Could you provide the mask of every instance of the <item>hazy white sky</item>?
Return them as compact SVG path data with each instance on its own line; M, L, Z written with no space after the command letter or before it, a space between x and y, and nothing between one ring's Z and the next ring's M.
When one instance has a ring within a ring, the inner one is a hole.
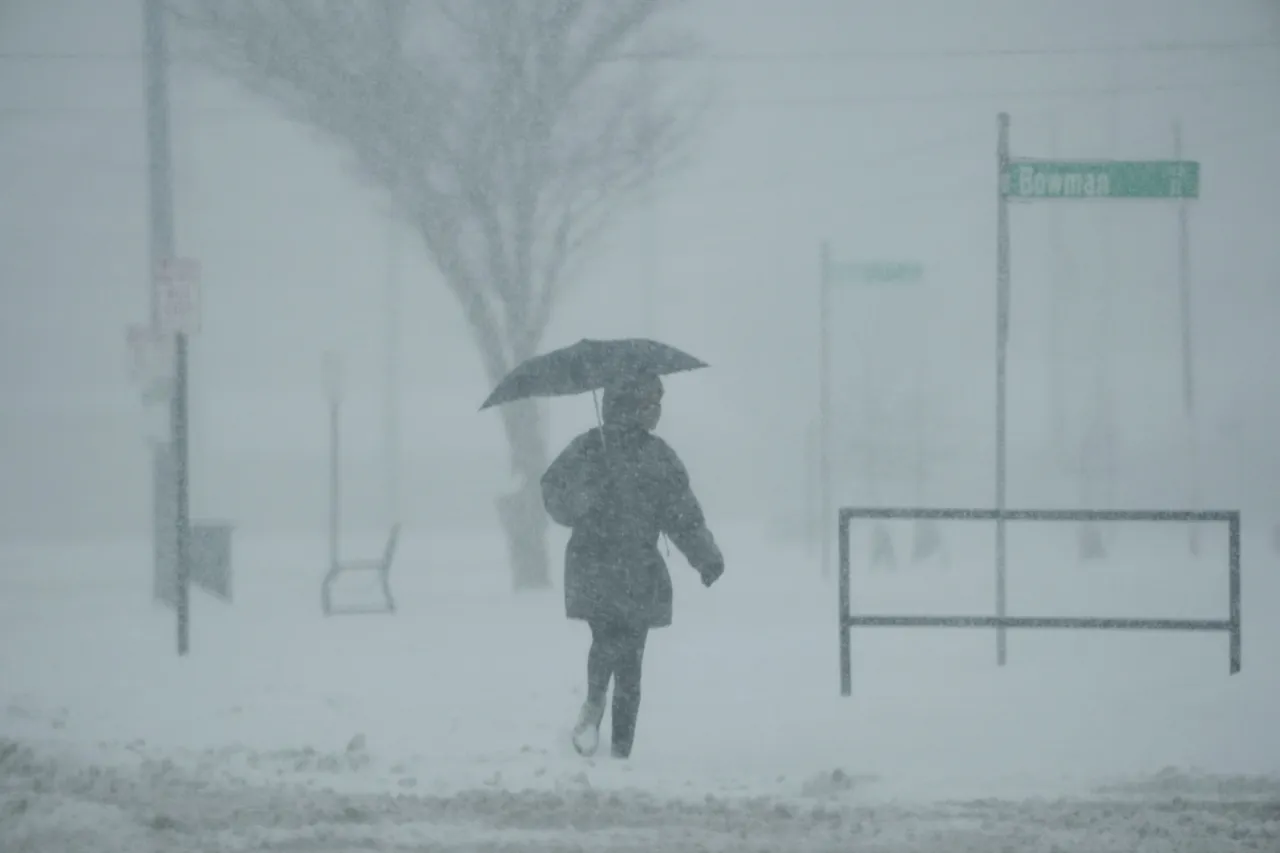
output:
M826 238L843 260L912 260L925 265L925 285L910 292L840 291L835 298L835 373L843 420L852 426L918 370L938 393L930 421L965 441L986 441L991 429L996 113L1010 111L1015 155L1138 158L1171 157L1173 120L1183 121L1186 155L1202 162L1202 196L1190 211L1199 377L1207 421L1266 436L1280 425L1273 330L1280 315L1280 185L1273 162L1280 131L1280 10L1269 0L763 0L755 3L703 0L686 13L710 47L708 58L669 71L714 83L720 99L693 168L667 183L657 202L625 219L596 254L548 333L548 347L588 336L649 332L713 361L714 371L670 381L669 429L726 466L743 453L764 454L768 470L795 470L815 410L818 246ZM203 447L210 454L322 447L323 433L312 429L323 349L341 347L353 389L352 452L378 448L388 230L376 194L351 178L339 149L204 73L181 67L174 79L178 246L205 270L205 327L192 352ZM0 24L0 386L17 411L50 394L129 408L123 328L144 315L147 247L139 4L130 0L18 0ZM1076 431L1097 414L1096 374L1106 367L1120 432L1139 444L1157 431L1179 440L1175 210L1162 204L1020 206L1013 211L1014 324L1010 394L1013 438L1033 447L1048 442L1050 305L1055 286L1064 294L1063 405ZM406 452L426 456L443 443L502 460L498 420L474 414L488 387L457 309L409 231L401 231L397 268L404 289ZM590 403L579 399L551 405L557 440L591 422ZM255 394L258 418L227 402L232 394ZM15 436L0 451L8 466L24 457ZM1218 45L1210 50L1167 50L1170 42ZM863 372L877 377L870 398Z

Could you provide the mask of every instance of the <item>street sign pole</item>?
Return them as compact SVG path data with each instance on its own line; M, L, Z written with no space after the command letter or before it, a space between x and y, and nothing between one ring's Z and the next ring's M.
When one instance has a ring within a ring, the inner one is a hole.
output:
M152 328L157 328L162 320L156 280L160 267L175 256L175 242L168 81L168 55L163 0L144 0L145 79L151 254L151 287L150 304ZM190 532L189 528L187 335L180 329L174 337L174 386L170 401L170 427L175 466L176 492L175 525L177 581L177 652L180 657L189 652L189 626Z
M1066 434L1067 417L1063 318L1066 300L1066 276L1063 269L1066 256L1063 238L1063 222L1058 209L1051 211L1049 225L1050 258L1052 266L1050 274L1048 369L1050 428L1055 464L1065 464L1068 457ZM1055 116L1050 126L1052 155L1059 155L1059 123Z
M1194 400L1194 368L1191 282L1189 264L1189 226L1188 222L1189 206L1183 198L1178 205L1178 280L1181 334L1181 364L1183 400L1187 431L1190 471L1190 486L1192 509L1198 508L1200 496L1199 447ZM1173 143L1175 160L1181 160L1183 152L1182 126L1180 120L1173 123ZM1195 556L1199 553L1199 525L1193 523L1188 528L1190 553Z
M1008 206L1010 201L1063 200L1177 200L1181 211L1185 211L1187 201L1199 197L1200 163L1180 159L1180 137L1175 138L1179 149L1174 160L1137 161L1012 159L1009 149L1009 114L998 114L997 169L996 457L996 611L999 618L1005 618L1006 592L1006 549L1004 512L1006 507L1006 382L1011 290ZM1190 377L1190 288L1186 270L1187 245L1185 215L1180 214L1179 259L1183 315L1183 356L1184 400L1189 412L1193 398ZM1006 630L1000 626L997 630L997 664L1006 664Z
M819 318L819 451L818 455L820 491L819 508L820 515L819 534L821 538L821 574L824 579L831 576L831 535L834 530L832 504L830 437L830 318L831 254L829 242L823 241L820 251Z
M998 120L997 160L997 245L995 389L996 393L995 478L996 527L995 536L995 607L997 618L1004 620L1006 614L1006 528L1004 514L1006 506L1006 456L1007 350L1011 294L1008 202L1004 181L1008 171L1010 118L1007 113L999 113ZM1005 629L1002 624L996 632L998 666L1005 666L1007 658L1007 641Z

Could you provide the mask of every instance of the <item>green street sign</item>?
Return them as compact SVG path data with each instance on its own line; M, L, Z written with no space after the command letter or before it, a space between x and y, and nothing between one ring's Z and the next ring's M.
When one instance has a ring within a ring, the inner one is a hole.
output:
M1011 160L1001 181L1001 191L1010 199L1078 199L1101 198L1132 199L1194 199L1199 197L1199 163L1194 161L1065 161Z
M878 284L886 283L903 284L918 283L924 277L922 264L910 262L866 262L861 263L833 264L831 275L832 281L845 283Z

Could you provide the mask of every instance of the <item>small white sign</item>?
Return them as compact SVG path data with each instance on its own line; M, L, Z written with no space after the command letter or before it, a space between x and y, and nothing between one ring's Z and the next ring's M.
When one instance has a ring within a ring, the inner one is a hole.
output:
M158 263L153 276L153 285L157 308L158 332L167 335L185 334L190 336L199 332L201 323L200 270L198 262L192 259L172 258L162 260Z

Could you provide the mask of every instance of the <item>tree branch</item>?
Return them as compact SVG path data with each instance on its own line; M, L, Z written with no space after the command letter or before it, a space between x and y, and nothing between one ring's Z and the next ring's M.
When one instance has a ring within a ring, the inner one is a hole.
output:
M638 58L658 34L654 22L678 0L305 0L169 0L173 12L184 28L200 37L204 60L346 149L361 174L387 192L404 218L413 223L464 312L492 379L535 350L553 312L569 266L600 235L632 193L663 172L673 155L686 147L693 124L672 101L651 63Z

